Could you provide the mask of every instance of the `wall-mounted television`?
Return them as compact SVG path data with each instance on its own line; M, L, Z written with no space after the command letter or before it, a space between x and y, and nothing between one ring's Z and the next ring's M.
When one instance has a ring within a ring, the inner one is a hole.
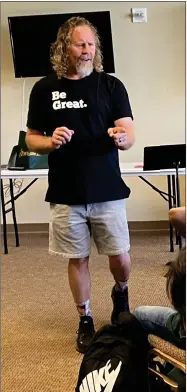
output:
M115 73L113 47L110 14L110 11L101 11L99 12L59 14L34 15L26 16L16 16L8 17L8 21L11 44L15 76L16 78L37 77L41 77L46 76L52 72L52 67L49 59L50 57L50 46L55 41L59 27L67 20L73 16L82 16L89 20L98 30L101 39L103 58L104 56L104 71L108 73Z

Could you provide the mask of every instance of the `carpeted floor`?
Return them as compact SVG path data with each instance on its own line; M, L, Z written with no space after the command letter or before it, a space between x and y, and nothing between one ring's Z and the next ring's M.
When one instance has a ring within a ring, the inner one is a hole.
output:
M83 356L75 351L75 332L77 328L78 318L68 286L67 271L67 262L58 256L53 257L48 254L48 236L44 234L23 234L20 236L21 248L14 248L14 236L9 234L9 254L2 257L2 392L73 392L76 384L79 367ZM165 280L164 275L166 271L165 263L174 259L176 255L169 252L169 239L167 234L160 235L156 234L142 235L131 233L131 248L132 270L129 283L130 301L131 309L141 304L160 305L167 306L169 303L165 293ZM110 296L113 280L109 272L107 257L98 256L93 247L90 269L92 280L92 307L95 324L97 329L109 321L112 307Z

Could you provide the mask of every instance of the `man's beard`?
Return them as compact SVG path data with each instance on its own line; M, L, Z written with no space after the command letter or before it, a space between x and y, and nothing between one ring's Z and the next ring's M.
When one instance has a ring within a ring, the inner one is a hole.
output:
M84 61L78 60L76 66L76 70L77 72L82 78L85 77L89 76L92 72L93 70L93 65L92 61Z

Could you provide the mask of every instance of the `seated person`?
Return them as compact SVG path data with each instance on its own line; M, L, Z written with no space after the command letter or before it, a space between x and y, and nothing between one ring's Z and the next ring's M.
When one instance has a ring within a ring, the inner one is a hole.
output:
M177 231L182 237L186 238L186 207L176 207L178 208L173 208L169 210L169 222L174 226Z
M148 334L153 334L169 342L174 344L180 348L185 349L185 345L186 325L185 321L186 317L186 248L184 247L179 251L178 256L176 261L171 262L167 275L166 274L167 279L166 288L167 294L174 308L157 306L142 306L135 309L133 313L141 323L144 328Z

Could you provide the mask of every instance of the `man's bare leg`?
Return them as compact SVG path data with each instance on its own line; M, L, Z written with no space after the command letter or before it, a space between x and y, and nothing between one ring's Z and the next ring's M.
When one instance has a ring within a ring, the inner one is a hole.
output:
M117 322L120 313L125 311L129 311L128 292L128 281L130 273L131 265L130 257L128 253L127 252L125 253L120 255L114 256L109 256L109 262L110 270L113 276L116 283L112 291L112 298L114 307L112 313L111 320L113 324Z
M77 341L77 350L83 353L85 352L93 337L94 333L94 328L93 321L91 316L90 303L91 286L89 270L88 267L89 257L78 259L70 259L68 269L69 282L73 297L80 317L80 320Z
M69 262L68 270L69 282L73 297L76 304L79 304L84 302L88 300L90 300L91 287L90 276L88 266L89 261L89 257L85 257L87 258L75 259L70 259Z

